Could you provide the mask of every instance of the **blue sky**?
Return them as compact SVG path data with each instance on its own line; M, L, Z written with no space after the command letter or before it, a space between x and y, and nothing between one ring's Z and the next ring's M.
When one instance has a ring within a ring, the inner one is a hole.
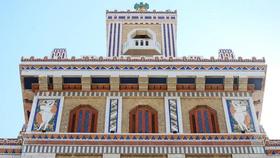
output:
M0 62L2 90L0 92L1 101L0 104L0 122L1 126L0 137L16 137L23 124L23 109L18 66L21 56L36 56L41 57L49 55L53 48L67 48L68 56L93 55L106 55L105 26L105 10L122 10L133 9L133 5L140 1L130 0L104 0L104 1L92 0L0 0L0 51L1 55ZM223 48L232 48L237 56L249 57L253 56L260 57L266 57L268 68L268 72L263 110L262 123L266 130L270 138L280 138L280 127L277 121L280 120L280 105L277 98L280 87L278 83L280 63L279 61L280 53L280 0L235 0L233 1L221 0L147 0L151 9L162 10L169 9L178 11L178 36L177 43L179 56L196 55L217 57L218 49Z

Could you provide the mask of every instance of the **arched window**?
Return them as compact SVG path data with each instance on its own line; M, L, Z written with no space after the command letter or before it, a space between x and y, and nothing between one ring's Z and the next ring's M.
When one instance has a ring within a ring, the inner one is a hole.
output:
M190 119L191 131L193 133L218 133L219 131L218 121L217 118L217 114L215 110L207 106L197 106L190 111L190 116L189 114Z
M92 107L88 105L81 105L71 110L70 115L68 130L69 132L84 133L92 133L96 132L97 128L97 122L98 114L97 110Z
M130 127L129 129L130 133L157 133L158 131L158 120L157 111L150 107L151 106L141 105L137 106L137 107L130 111L129 123Z

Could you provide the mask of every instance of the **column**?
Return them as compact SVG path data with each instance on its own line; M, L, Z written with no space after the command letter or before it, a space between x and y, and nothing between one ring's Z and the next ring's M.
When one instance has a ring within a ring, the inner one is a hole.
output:
M224 85L224 90L227 91L233 91L234 77L232 76L225 76Z
M119 91L119 84L120 80L118 76L111 76L110 79L110 83L111 91Z
M39 76L39 90L42 91L48 91L48 77L45 75L41 75L43 76Z
M167 83L168 91L176 91L176 77L168 77L167 79Z
M54 76L53 79L53 90L56 91L61 91L62 89L63 80L62 82L62 76Z
M139 91L147 91L148 89L148 77L146 76L140 76L139 79Z
M90 91L91 89L91 77L89 76L82 76L81 80L82 86L82 91Z
M248 83L248 77L239 77L239 91L247 91Z
M204 91L205 89L205 76L197 76L196 79L196 90L199 91Z

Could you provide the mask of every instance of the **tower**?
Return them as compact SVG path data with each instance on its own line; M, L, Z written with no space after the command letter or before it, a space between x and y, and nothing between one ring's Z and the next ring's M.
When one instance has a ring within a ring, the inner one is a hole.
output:
M53 50L50 56L42 57L23 57L19 66L25 118L25 123L17 139L0 139L0 157L35 158L33 157L54 158L140 158L146 157L161 158L209 158L213 157L226 158L242 158L247 157L264 158L280 155L280 145L279 140L270 140L265 133L259 122L261 115L267 65L264 58L258 59L254 57L247 59L240 57L236 58L233 51L229 49L220 49L216 57L185 56L181 57L176 57L176 11L148 11L148 4L140 3L135 5L136 11L106 11L107 28L108 53L106 57L85 56L68 58L66 48L58 48Z
M117 57L130 55L131 56L153 56L155 55L167 57L176 57L177 47L176 48L177 38L177 12L168 10L166 11L149 11L149 4L140 3L135 5L135 10L133 11L127 10L129 11L107 11L106 14L107 41L108 57L117 56Z

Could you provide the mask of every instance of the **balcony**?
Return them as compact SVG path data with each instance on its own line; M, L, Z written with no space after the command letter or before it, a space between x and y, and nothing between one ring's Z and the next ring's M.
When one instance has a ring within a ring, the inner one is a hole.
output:
M63 86L63 90L81 90L82 89L82 85L77 83L64 83Z
M247 86L247 90L250 91L255 91L255 84L248 84Z
M33 92L37 92L39 89L39 83L32 83L32 90Z
M222 84L206 84L205 86L205 90L208 91L223 91L224 89L224 85Z
M110 84L92 84L91 86L91 90L96 91L109 91L110 89Z
M148 90L155 91L166 91L167 89L167 84L149 84L148 86Z
M120 84L119 89L122 91L135 91L139 90L139 85L137 84Z
M159 42L149 39L130 39L130 40L124 43L123 47L123 51L125 55L160 55L161 53L160 45Z
M196 89L196 85L194 84L177 84L176 87L177 90L180 91L195 91Z

